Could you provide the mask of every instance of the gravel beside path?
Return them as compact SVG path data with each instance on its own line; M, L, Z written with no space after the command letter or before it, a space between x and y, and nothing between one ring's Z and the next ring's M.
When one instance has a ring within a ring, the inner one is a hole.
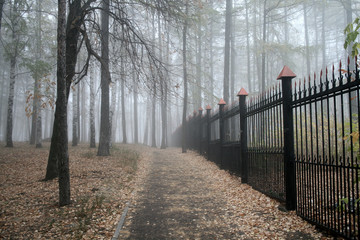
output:
M183 155L180 149L171 148L166 150L152 149L147 153L149 161L139 184L139 190L135 193L119 239L327 239L312 226L301 219L293 212L283 212L278 210L279 203L254 190L249 186L241 183L240 179L222 170L196 153L190 151Z

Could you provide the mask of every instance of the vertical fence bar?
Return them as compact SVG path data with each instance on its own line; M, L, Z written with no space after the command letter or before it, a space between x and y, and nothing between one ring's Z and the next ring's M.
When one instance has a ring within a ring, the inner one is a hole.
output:
M240 118L240 148L241 168L241 179L242 183L247 183L248 181L248 166L247 145L247 129L246 108L246 96L248 96L248 93L244 90L246 89L242 88L237 95L239 98Z
M294 130L293 121L292 100L291 79L297 76L285 65L283 69L277 79L280 79L282 81L283 103L283 111L284 143L284 152L285 182L286 204L286 208L289 210L296 210L296 179L295 164L294 141Z

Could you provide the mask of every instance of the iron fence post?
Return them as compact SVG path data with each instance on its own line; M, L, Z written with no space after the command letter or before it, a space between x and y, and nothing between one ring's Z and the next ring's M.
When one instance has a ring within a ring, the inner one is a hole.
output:
M224 107L226 104L226 102L222 99L221 98L218 104L219 106L219 125L220 143L220 165L223 169L223 152L224 134L224 121L223 117L224 111Z
M210 105L208 105L206 106L207 118L207 159L210 160L210 146L211 134L210 117L211 108Z
M242 88L237 95L239 98L240 118L240 157L241 163L240 167L241 179L242 183L247 183L248 181L248 169L247 148L247 131L246 110L246 96L248 96L248 93L244 90L246 89Z
M295 210L297 205L296 198L296 177L294 143L294 130L293 121L292 100L292 96L291 81L296 75L285 65L283 69L277 79L281 80L282 84L283 104L283 111L284 147L284 171L285 183L286 205L286 210Z

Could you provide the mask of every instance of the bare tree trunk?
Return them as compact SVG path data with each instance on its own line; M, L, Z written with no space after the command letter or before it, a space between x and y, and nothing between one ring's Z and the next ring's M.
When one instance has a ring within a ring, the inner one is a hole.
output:
M125 96L125 83L126 79L125 75L124 58L125 58L123 55L121 62L121 77L122 75L121 84L121 102L122 120L122 127L123 141L122 141L125 145L127 142L126 125L126 121ZM125 51L123 51L123 54L125 54Z
M90 119L90 148L96 148L95 135L95 117L94 113L95 101L94 82L94 74L90 74L90 107L89 111ZM92 62L91 64L91 68L90 69L92 70L95 66Z
M66 124L66 133L63 132L63 129L58 128L64 123L61 122L64 114L66 118L68 116L62 111L67 111L68 98L69 96L71 83L73 78L75 74L75 68L77 60L77 46L79 35L79 31L82 21L80 16L82 16L82 11L86 11L86 8L82 8L81 4L81 0L73 0L69 5L69 12L68 17L66 23L66 27L65 42L66 46L64 48L66 52L64 57L66 62L65 64L66 70L63 70L66 72L65 77L66 78L65 87L66 94L65 95L65 107L61 106L60 108L56 107L54 123L53 128L53 132L50 149L47 166L45 180L49 180L53 179L57 177L59 172L58 169L58 160L64 157L62 152L60 152L58 146L64 142L62 138L66 138L66 143L68 142L67 123ZM67 4L59 0L58 3ZM64 13L66 16L66 9Z
M250 42L249 25L249 17L248 10L249 12L248 0L245 0L246 19L246 42L247 60L247 77L248 87L249 92L252 92L252 87L251 74L250 57Z
M15 71L17 56L12 56L10 60L10 81L9 90L8 103L7 120L7 124L6 143L6 147L13 147L12 133L13 131L13 111L14 99L15 79ZM15 38L15 34L13 32L13 39Z
M41 148L42 146L42 118L40 102L41 92L41 85L39 81L42 76L41 77L38 73L36 74L35 75L35 89L36 93L34 93L34 99L36 95L37 96L38 96L36 103L36 134L35 138L36 144L36 148ZM41 4L40 0L36 0L37 10L37 15L36 46L36 61L40 61L41 59L41 40L42 42L41 35Z
M152 70L153 89L152 104L152 112L151 131L151 147L156 147L156 106L156 85L155 72L156 71ZM152 39L153 37L153 42L155 42L155 19L155 12L153 12L152 15L152 26L153 32ZM153 48L153 52L155 52L154 50L154 46Z
M230 48L232 17L232 0L226 0L226 5L225 34L225 44L224 53L225 51L224 58L224 75L223 90L223 94L224 100L227 104L229 101L229 90L230 70Z
M115 134L114 134L116 130L116 121L114 121L114 115L116 107L117 102L116 101L117 83L118 82L114 82L112 85L111 90L111 100L110 117L110 137L111 135L110 142L110 146L112 146L112 144L115 140L114 138Z
M210 95L209 99L211 106L214 102L214 51L213 47L214 29L214 21L213 17L211 17L210 22L210 35L209 39L210 45L209 43L210 55L210 78L210 87L209 92L210 90ZM211 0L210 5L211 3L210 7L213 8L213 0Z
M322 6L322 14L321 12L322 20L322 29L321 27L322 35L322 69L326 69L326 44L325 27L325 4L323 1Z
M160 148L162 149L166 149L166 143L167 123L167 119L166 100L167 102L166 95L166 85L165 76L161 74L160 78L160 82L161 100L160 104L161 106L161 111L162 127L162 131ZM158 31L159 51L159 59L162 63L163 59L162 48L163 48L161 34L161 25L160 12L158 12Z
M306 58L307 74L308 75L309 75L311 70L310 69L310 60L309 43L308 25L307 16L307 7L306 2L303 2L303 7L304 21L305 39Z
M194 100L195 105L195 109L196 109L202 106L202 58L202 39L201 18L200 16L198 21L199 21L197 25L197 42L196 61L196 76L195 95L195 102Z
M187 38L188 18L187 20L188 12L188 0L186 0L185 13L185 18L183 27L183 31L182 35L183 39L183 48L182 52L183 56L183 69L184 89L183 109L182 124L182 153L186 153L187 151L187 124L186 120L187 110L188 92L187 71Z
M149 104L148 102L150 101L147 101L146 108L145 126L144 135L144 139L143 143L144 145L148 145L148 140L149 136L148 138L149 127L149 123L150 109Z
M0 0L0 33L1 33L2 19L3 5L4 7L5 0Z
M72 91L72 100L73 106L72 110L73 114L72 129L72 146L77 146L78 144L78 134L77 127L78 129L77 123L78 125L77 106L77 101L78 89L77 89L74 87Z
M58 129L53 133L51 144L56 146L54 148L50 148L50 151L55 150L56 152L59 175L59 204L62 206L70 204L70 181L69 162L68 147L67 124L67 107L66 74L66 4L66 0L58 0L58 36L57 77L57 94L55 118L54 125L54 129Z
M104 63L105 64L101 64L101 88L102 92L101 99L101 114L100 133L100 137L98 151L97 156L110 156L110 125L109 120L110 122L109 113L109 85L110 81L109 70L109 0L104 0L102 3L102 7L103 9L101 13L101 30L102 34L101 41L101 57Z
M81 91L80 93L81 89L80 87L81 85L80 81L77 85L77 109L76 107L77 113L77 140L79 144L80 140L80 135L81 131L79 130L81 130L80 126L81 128L80 122L81 118L80 111L80 99ZM80 66L79 68L79 73L80 71Z
M266 30L267 24L267 13L266 4L267 0L264 0L263 11L263 26L262 51L262 55L261 60L262 58L261 71L261 87L260 91L264 91L266 87L265 78L265 67L266 61L265 63L266 58L266 54L265 49L267 29Z
M139 78L138 72L137 74L134 68L133 73L133 83L134 87L133 88L134 92L133 92L134 110L134 143L137 144L138 142L138 134L139 136L138 129L138 81L138 76Z
M18 39L19 37L17 33L18 28L16 19L14 19L12 25L12 31L11 35L12 41L14 44L11 54L10 59L10 82L9 86L8 105L7 118L6 139L6 147L13 147L13 142L12 138L13 130L13 119L14 99L15 85L15 81L16 73L15 75L18 53ZM13 8L12 10L14 14L17 14L18 9L17 8L17 4L19 4L15 2L12 7Z

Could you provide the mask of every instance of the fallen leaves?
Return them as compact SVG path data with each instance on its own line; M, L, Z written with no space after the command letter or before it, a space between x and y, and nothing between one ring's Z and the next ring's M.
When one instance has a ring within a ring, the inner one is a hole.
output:
M135 175L139 165L139 154L135 153L136 148L145 148L141 146L122 145L116 146L112 149L112 157L96 157L96 149L90 149L86 144L75 147L69 147L71 179L71 194L72 204L64 207L58 207L58 186L57 179L50 181L42 181L45 175L49 147L48 143L43 144L47 147L37 149L25 143L17 143L14 148L2 148L0 152L0 188L1 192L0 199L0 238L6 239L111 239L126 203L130 199L135 183Z

